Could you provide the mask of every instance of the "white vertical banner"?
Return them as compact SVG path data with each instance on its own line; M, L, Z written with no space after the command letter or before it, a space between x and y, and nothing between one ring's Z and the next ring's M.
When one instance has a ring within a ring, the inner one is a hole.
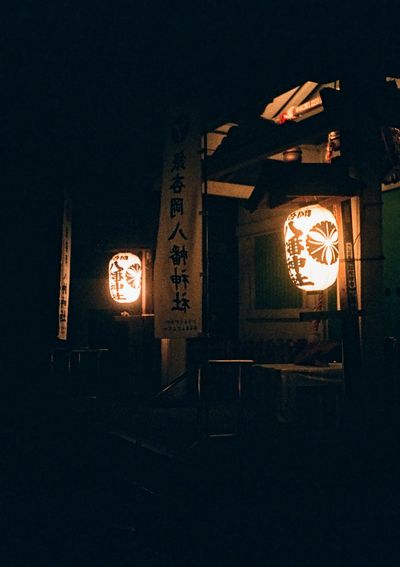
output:
M72 200L70 195L65 191L64 198L61 252L60 275L59 306L58 315L58 333L57 338L61 340L67 340L68 316L70 285L71 255L71 237L72 215Z
M193 116L193 109L180 109L173 112L166 124L166 131L160 213L155 265L154 286L155 336L159 338L183 338L196 337L202 333L202 270L202 181L201 132L199 116Z

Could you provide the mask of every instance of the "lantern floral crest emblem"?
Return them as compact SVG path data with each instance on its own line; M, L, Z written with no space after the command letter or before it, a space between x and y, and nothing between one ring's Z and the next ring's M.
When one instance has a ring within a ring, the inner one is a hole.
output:
M339 265L339 239L336 219L329 210L318 205L312 205L307 207L300 208L289 215L285 223L284 230L287 264L290 278L296 286L305 291L316 291L326 289L336 282Z
M130 252L119 252L112 257L109 263L109 288L112 299L119 303L132 303L138 299L141 291L142 270L141 261L138 256Z

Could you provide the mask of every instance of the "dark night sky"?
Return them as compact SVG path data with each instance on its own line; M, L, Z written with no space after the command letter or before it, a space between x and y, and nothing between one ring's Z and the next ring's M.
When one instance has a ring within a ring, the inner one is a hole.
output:
M100 209L112 218L127 197L132 203L146 196L160 170L162 143L162 122L167 99L188 92L205 94L211 108L233 114L252 100L257 93L265 92L266 102L282 88L294 86L304 80L335 80L343 69L362 73L371 66L390 74L400 58L392 3L382 1L344 8L340 11L325 2L221 2L211 1L178 3L143 1L15 1L2 4L0 149L3 157L2 225L8 260L31 286L28 296L22 282L6 306L15 314L12 318L19 334L22 326L27 335L41 323L43 333L34 332L40 341L54 307L48 300L53 297L58 267L60 196L64 189L71 189L91 206L90 216L95 218ZM25 252L25 263L15 267L16 250Z
M363 73L372 66L390 73L400 60L398 36L391 1L363 2L362 9L354 4L341 9L323 2L217 2L213 1L168 3L152 1L53 1L15 0L3 5L1 41L2 67L1 149L5 159L5 194L22 195L42 210L65 188L87 195L93 205L107 203L110 193L118 200L133 194L147 194L160 170L163 137L162 128L166 98L194 92L207 99L209 109L235 119L238 111L265 92L265 102L282 90L306 80L334 80L345 70Z
M378 65L386 59L399 60L398 46L394 46L395 30L388 2L364 3L362 11L356 5L340 10L323 2L221 2L179 3L143 2L35 1L11 2L3 22L3 54L6 70L6 102L2 119L8 156L24 176L28 168L42 187L49 182L59 187L72 184L98 191L132 186L133 182L149 175L159 161L164 98L164 92L205 91L216 109L240 107L262 84L267 94L272 84L285 85L310 78L331 79L354 58L363 63Z

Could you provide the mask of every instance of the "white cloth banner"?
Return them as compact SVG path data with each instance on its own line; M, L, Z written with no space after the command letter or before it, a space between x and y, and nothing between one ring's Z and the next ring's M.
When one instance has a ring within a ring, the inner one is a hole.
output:
M155 336L159 338L186 338L198 336L202 331L202 188L201 159L201 133L198 121L187 111L181 109L174 112L167 124L161 197L160 216L155 263L154 290Z
M62 231L61 259L60 272L59 306L58 315L58 333L57 338L61 340L67 340L68 317L70 282L71 258L71 237L72 215L72 201L69 194L65 192L64 199L63 224Z

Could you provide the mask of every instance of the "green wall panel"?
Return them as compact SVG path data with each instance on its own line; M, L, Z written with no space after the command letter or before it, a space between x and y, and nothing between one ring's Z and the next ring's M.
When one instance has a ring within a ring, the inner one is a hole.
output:
M384 281L385 335L400 337L400 259L399 255L400 225L400 190L395 190L383 192L383 248L385 260L384 261Z
M254 260L255 270L255 309L270 309L297 308L302 306L302 293L290 280L286 264L285 251L283 239L275 233L255 237L255 256Z

